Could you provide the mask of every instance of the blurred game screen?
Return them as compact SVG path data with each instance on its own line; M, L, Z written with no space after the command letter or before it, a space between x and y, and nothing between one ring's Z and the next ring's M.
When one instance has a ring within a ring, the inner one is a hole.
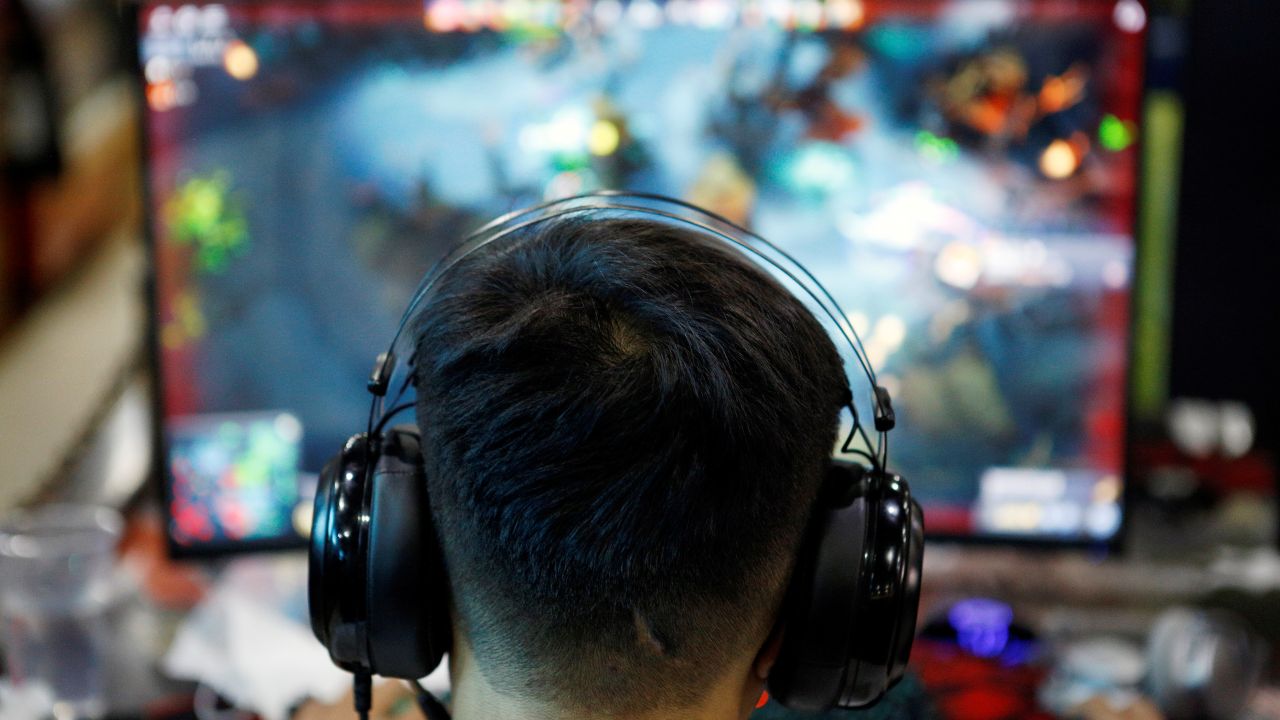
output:
M801 1L549 2L343 0L331 2L144 3L139 14L156 284L154 320L161 372L171 538L180 549L230 548L297 541L306 530L306 495L322 465L367 419L365 380L421 275L453 242L495 215L539 201L603 187L680 195L749 226L797 255L835 293L895 402L900 427L892 433L892 460L924 504L931 536L1104 544L1121 528L1137 135L1146 12L1138 0Z

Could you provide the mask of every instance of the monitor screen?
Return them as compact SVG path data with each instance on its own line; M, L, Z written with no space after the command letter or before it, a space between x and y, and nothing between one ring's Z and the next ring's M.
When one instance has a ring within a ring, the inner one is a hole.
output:
M239 547L298 538L307 486L349 435L364 428L370 401L363 384L423 271L466 232L512 208L605 187L681 196L745 224L794 253L834 292L896 404L891 458L924 505L931 535L1081 543L1108 541L1120 529L1137 139L1145 11L1139 0L843 0L505 1L275 0L216 4L144 3L139 17L148 129L148 166L156 285L154 314L161 383L171 537L183 548Z

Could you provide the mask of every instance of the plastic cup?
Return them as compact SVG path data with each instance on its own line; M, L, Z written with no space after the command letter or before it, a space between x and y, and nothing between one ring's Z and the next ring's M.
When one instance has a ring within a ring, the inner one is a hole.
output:
M105 713L103 664L106 636L105 612L110 602L115 552L123 524L119 514L107 508L71 505L48 505L10 516L0 523L0 627L8 678L18 691L44 688L51 703L46 714L60 720L101 718Z

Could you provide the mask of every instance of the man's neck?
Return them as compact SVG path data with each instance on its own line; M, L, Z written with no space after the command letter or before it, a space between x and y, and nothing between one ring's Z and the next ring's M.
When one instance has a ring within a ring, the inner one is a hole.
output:
M452 680L451 709L453 720L673 720L741 720L750 710L744 711L741 691L728 683L712 688L698 706L676 710L657 707L637 708L634 713L618 714L602 714L564 708L551 703L521 698L501 692L488 683L482 672L472 663L451 658L450 667Z
M741 720L742 716L736 703L729 707L722 703L705 703L700 707L665 710L653 708L624 715L608 715L568 709L548 704L522 701L495 693L482 696L465 691L465 682L452 696L452 720L675 720Z

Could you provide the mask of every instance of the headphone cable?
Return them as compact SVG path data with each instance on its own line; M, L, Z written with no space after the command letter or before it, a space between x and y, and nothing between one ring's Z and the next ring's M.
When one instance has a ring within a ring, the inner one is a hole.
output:
M418 681L410 681L415 691L417 702L427 720L451 720L451 714L439 700Z
M368 720L372 702L371 674L367 672L359 671L354 674L353 685L353 695L355 711L361 720Z

